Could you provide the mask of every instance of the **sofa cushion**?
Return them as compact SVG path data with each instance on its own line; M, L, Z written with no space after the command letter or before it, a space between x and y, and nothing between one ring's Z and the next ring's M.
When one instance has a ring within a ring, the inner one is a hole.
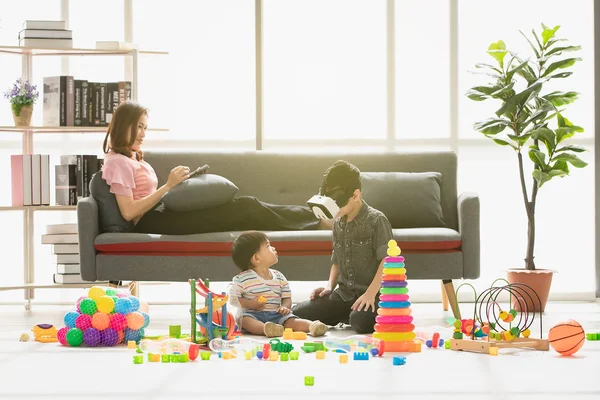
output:
M133 222L125 220L122 216L114 194L110 192L110 187L104 179L102 179L102 171L98 171L91 178L89 186L90 192L92 196L98 204L99 218L99 224L100 232L129 232L133 231L134 226Z
M204 174L188 179L167 192L162 199L166 207L173 211L189 211L215 207L230 202L238 191L238 187L227 179L221 176L213 174Z
M169 235L130 233L125 234L105 233L96 237L94 246L97 251L104 254L139 255L152 255L195 256L199 255L210 256L229 256L232 244L240 232L220 232L189 235ZM440 253L458 251L461 246L461 236L457 231L446 228L415 228L413 229L393 229L393 235L404 254L425 252L430 253ZM315 255L330 255L332 251L332 244L331 231L320 230L316 231L289 231L267 232L268 237L280 256Z
M441 193L440 189L442 176L439 172L418 172L414 173L396 172L361 172L361 179L363 199L371 206L383 212L389 220L393 228L445 227L442 210Z

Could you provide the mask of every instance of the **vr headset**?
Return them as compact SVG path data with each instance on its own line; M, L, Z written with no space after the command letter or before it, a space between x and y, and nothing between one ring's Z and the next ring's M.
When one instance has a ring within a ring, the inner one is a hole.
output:
M353 191L349 193L347 191L337 188L335 188L326 192L325 195L319 194L312 196L307 202L308 207L312 209L313 212L318 219L334 219L342 207L344 207L352 196Z

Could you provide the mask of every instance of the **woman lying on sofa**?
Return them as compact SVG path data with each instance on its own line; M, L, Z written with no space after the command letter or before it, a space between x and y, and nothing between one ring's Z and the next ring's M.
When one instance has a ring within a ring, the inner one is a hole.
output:
M190 168L186 166L177 166L171 170L166 184L158 187L158 181L155 171L143 158L142 145L147 131L148 110L137 103L130 101L120 104L115 111L104 141L103 148L105 155L102 177L110 187L110 192L114 194L121 214L126 221L133 221L135 225L134 231L142 233L173 234L190 234L225 231L266 230L306 230L327 229L325 223L317 219L308 207L292 205L275 205L262 202L254 197L240 196L227 203L213 207L188 211L174 211L166 208L161 198L170 190L189 178Z

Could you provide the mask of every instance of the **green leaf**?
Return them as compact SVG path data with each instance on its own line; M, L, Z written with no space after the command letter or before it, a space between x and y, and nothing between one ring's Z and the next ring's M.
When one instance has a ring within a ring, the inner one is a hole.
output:
M542 87L542 83L546 80L544 79L540 79L535 83L528 87L526 89L519 93L506 100L502 107L496 111L496 116L507 115L513 115L516 113L517 107L521 107L528 101L533 97L537 96Z
M550 180L550 177L546 173L541 171L537 169L536 169L532 171L532 175L534 178L538 183L538 188L542 188L543 184Z
M551 29L546 26L542 23L543 30L542 33L543 44L546 45L550 39L554 37L555 32L561 27L558 25Z
M499 64L501 69L503 69L503 60L507 53L505 43L501 40L491 44L490 45L487 52L498 61Z
M532 29L532 32L533 36L535 39L538 45L540 50L543 50L543 47L539 40L539 39L534 29Z
M545 127L544 127L533 130L530 133L533 139L539 140L545 144L548 154L552 154L553 151L556 145L555 140L555 135L553 131Z
M575 133L579 132L583 132L583 128L582 128L578 126L569 126L565 127L561 127L555 130L556 134L556 140L557 144L562 142L567 139L572 137Z
M554 106L559 107L563 105L569 104L575 101L578 97L579 93L571 91L572 92L565 92L555 91L542 97L552 103Z
M548 66L542 76L547 76L551 73L557 69L562 69L567 68L575 64L575 62L583 60L580 58L567 58L553 63Z
M588 165L589 164L582 160L574 154L566 153L560 153L553 158L552 161L564 161L569 163L573 166L577 168L582 168Z
M504 140L498 139L491 135L484 135L496 143L502 146L509 146L515 150L518 150L517 147L510 143Z
M520 64L513 68L508 71L506 75L508 81L511 81L515 73L521 70L528 65L528 60L521 62Z
M544 170L546 167L546 161L545 163L546 154L536 149L532 148L530 148L529 152L529 156L530 158L539 169Z
M555 151L556 153L564 151L571 151L579 153L587 151L586 150L586 149L580 146L574 145L569 145L556 149Z
M582 49L581 46L565 46L561 47L557 47L547 52L545 55L547 57L554 55L560 55L560 53L570 51L578 51Z
M545 48L548 49L554 44L558 42L565 41L568 39L559 39L555 38L550 40L549 40Z
M496 67L490 64L484 63L479 63L474 66L477 68L488 68L493 70L501 74L503 73L503 71Z
M568 164L564 161L559 161L561 160L557 161L556 161L552 167L551 166L552 170L561 170L565 172L567 174L569 174L569 169Z
M483 121L480 121L474 124L474 129L482 133L487 136L488 135L494 135L499 133L503 131L506 127L510 126L510 121L503 119L495 119L491 118Z
M555 169L553 169L548 172L548 176L551 178L558 177L563 177L568 175L568 172L566 172L563 170Z
M521 34L527 41L534 52L536 56L539 60L540 57L540 54L534 45L530 40L523 32L519 30L519 31Z
M572 72L561 72L548 77L548 79L561 78L566 78L572 75L574 73Z
M523 134L518 136L513 134L508 134L507 136L512 140L516 142L521 146L522 146L528 141L531 136L531 134L527 133L528 134Z

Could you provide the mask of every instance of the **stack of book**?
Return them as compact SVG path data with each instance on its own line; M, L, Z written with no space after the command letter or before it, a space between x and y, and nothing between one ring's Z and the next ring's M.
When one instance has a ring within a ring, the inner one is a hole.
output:
M23 28L19 33L18 40L21 47L61 49L69 49L73 47L72 31L66 29L66 21L27 20L23 22Z
M50 205L50 172L49 155L33 154L11 155L11 177L12 199L12 206L17 207L23 206Z
M60 157L61 165L55 165L56 205L76 205L78 201L82 198L90 196L89 185L91 178L102 166L103 160L94 155L64 155Z
M78 238L78 233L77 224L73 223L65 223L67 224L48 225L46 229L46 234L42 234L42 244L52 244L52 252L55 256L56 260L56 272L54 275L54 282L58 284L75 283L81 283L86 282L81 279L80 272Z
M132 98L131 81L105 82L92 82L81 79L76 79L72 76L43 77L43 126L108 126L112 120L112 116L118 105Z

